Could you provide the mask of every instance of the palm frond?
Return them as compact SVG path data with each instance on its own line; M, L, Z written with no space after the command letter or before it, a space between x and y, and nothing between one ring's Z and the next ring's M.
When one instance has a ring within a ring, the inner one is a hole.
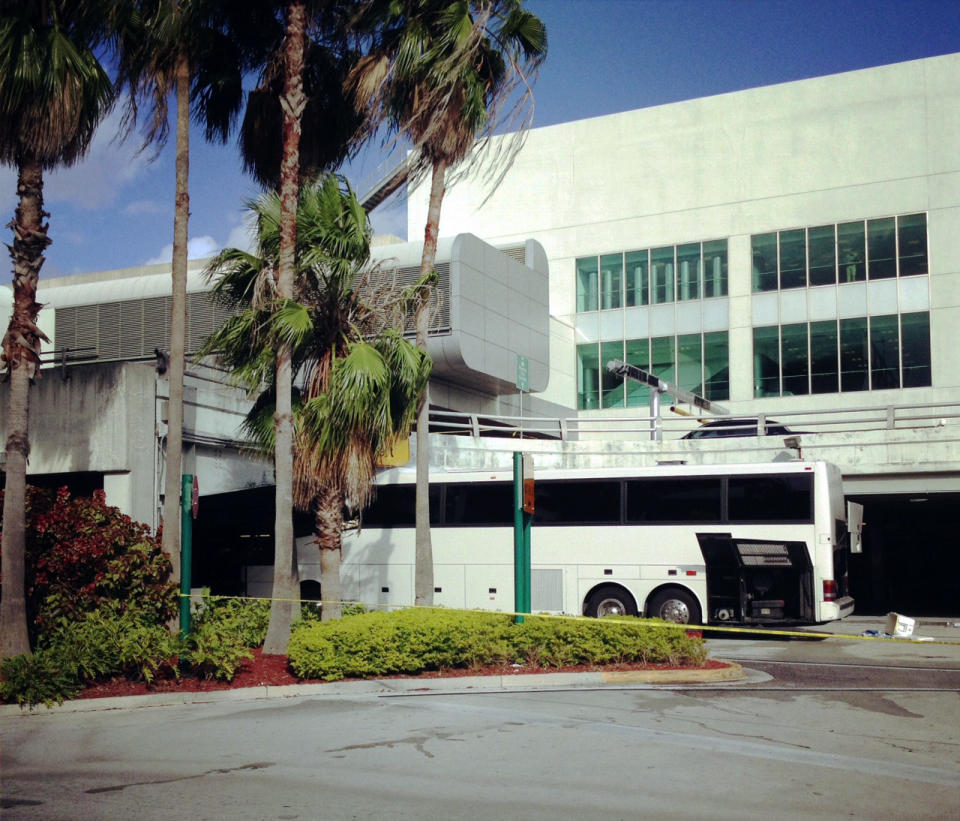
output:
M308 511L320 490L333 488L359 505L368 501L377 456L396 435L409 435L417 404L430 372L430 359L393 329L372 333L386 324L358 290L369 262L369 223L351 188L339 177L329 175L300 191L296 259L296 300L263 299L263 282L272 282L279 246L279 197L269 193L248 204L259 228L256 252L227 249L208 265L207 276L216 277L215 292L239 311L209 338L203 352L216 353L237 383L259 394L243 428L266 454L273 445L274 371L276 349L281 345L290 350L298 390L294 398L294 500L297 507Z

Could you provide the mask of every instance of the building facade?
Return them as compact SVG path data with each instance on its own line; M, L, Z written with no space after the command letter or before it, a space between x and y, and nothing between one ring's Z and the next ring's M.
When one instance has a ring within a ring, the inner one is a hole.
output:
M445 196L440 235L469 229L496 246L529 236L542 243L550 261L551 379L544 398L588 414L628 415L650 403L646 388L608 376L604 366L611 359L624 359L683 387L724 402L736 414L960 400L960 374L954 351L960 312L960 157L956 143L960 127L960 55L949 55L532 129L501 184L492 194L480 183L458 183ZM424 224L426 193L413 191L407 211L411 236Z

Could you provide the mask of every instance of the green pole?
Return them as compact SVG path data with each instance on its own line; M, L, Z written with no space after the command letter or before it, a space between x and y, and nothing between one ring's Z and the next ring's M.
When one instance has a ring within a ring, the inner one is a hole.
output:
M514 612L519 613L524 612L525 594L524 595L525 577L524 554L524 526L522 506L523 498L522 475L522 454L516 451L513 456L514 478L514 553L515 591ZM515 623L520 624L525 623L522 615L515 615Z
M190 600L192 557L192 512L193 474L182 474L181 509L180 594L180 629L181 637L186 637L190 631Z

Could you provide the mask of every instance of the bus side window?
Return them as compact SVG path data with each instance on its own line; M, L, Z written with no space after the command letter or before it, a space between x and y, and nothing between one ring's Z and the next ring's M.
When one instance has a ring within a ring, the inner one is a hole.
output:
M679 477L673 478L627 480L627 514L626 519L628 523L702 522L722 522L722 480L718 477L694 478Z
M507 525L513 523L513 487L511 483L497 482L450 484L446 486L446 498L444 508L446 526L477 525Z
M536 511L534 515L534 524L619 524L621 520L620 509L620 481L566 481L542 480L535 483Z
M777 476L731 476L728 480L728 517L731 522L791 522L804 523L813 521L813 476L809 474L790 474Z

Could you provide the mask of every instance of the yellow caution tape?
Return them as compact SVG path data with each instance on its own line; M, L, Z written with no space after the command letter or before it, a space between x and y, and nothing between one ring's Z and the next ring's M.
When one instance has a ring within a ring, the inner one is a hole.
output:
M914 644L960 646L960 642L925 638L874 636L813 631L797 631L763 628L689 624L681 624L646 618L609 616L602 618L605 623L642 624L652 628L752 635L825 639L829 638L851 640L893 642ZM506 616L543 619L595 621L593 617L546 613L523 613L511 611L497 611L418 605L402 605L353 601L336 601L313 599L212 595L208 596L180 593L181 598L221 600L271 601L320 605L363 606L372 610L381 609L428 609L450 612L488 613Z

